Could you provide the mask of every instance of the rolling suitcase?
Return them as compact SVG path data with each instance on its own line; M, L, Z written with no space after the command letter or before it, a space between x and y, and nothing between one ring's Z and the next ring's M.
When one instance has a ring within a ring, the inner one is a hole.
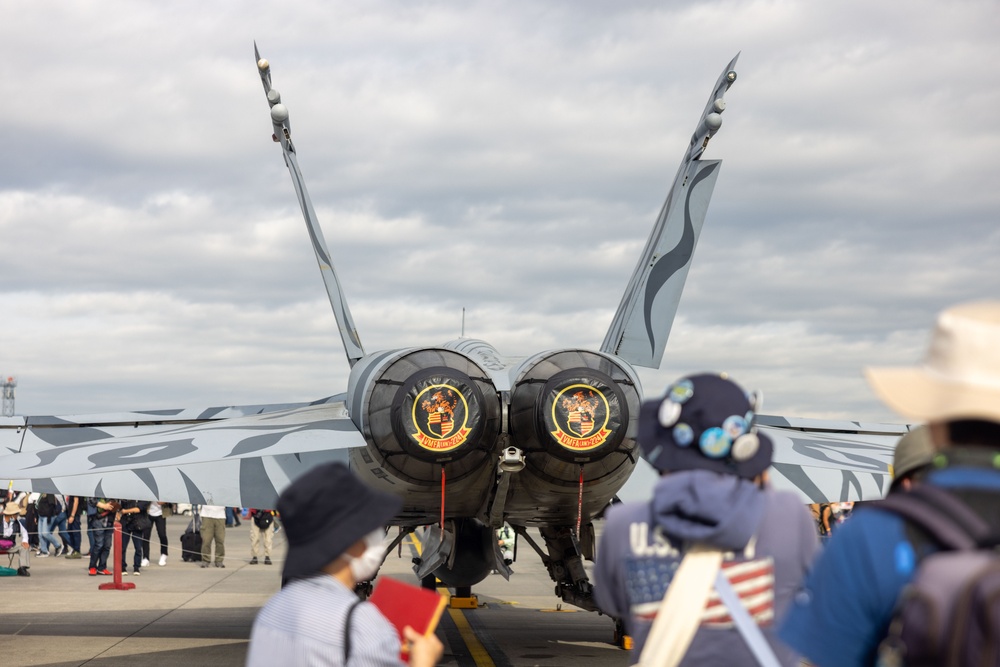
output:
M195 512L186 530L181 536L182 560L185 562L198 562L202 560L202 538L200 533L201 515Z

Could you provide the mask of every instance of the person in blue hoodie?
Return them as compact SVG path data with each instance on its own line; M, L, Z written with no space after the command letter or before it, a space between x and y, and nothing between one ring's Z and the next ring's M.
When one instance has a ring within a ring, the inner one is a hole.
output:
M992 536L1000 535L1000 300L955 305L939 313L923 363L915 366L866 368L866 377L873 390L885 404L908 419L925 423L932 456L925 452L920 464L931 462L918 484L943 490L970 509L989 529ZM824 667L851 667L898 659L899 646L893 638L885 643L886 656L879 655L902 593L912 581L923 558L941 547L917 527L875 504L856 512L830 541L806 581L804 593L797 597L780 633L783 639L800 650L812 663ZM995 646L982 640L981 646L970 643L966 650L993 646L994 654L981 664L996 664ZM914 657L914 664L937 664L935 657ZM960 618L958 612L950 610L939 615L941 619ZM958 627L979 627L968 619ZM905 492L893 486L892 495ZM970 665L974 657L962 654ZM949 582L938 584L946 591ZM935 638L927 644L937 647Z
M640 413L638 440L645 458L661 473L649 502L619 504L608 511L594 566L595 598L602 611L622 621L634 644L631 663L638 661L673 574L693 544L723 551L722 571L781 665L798 665L798 655L776 639L776 624L791 604L820 546L812 518L799 496L769 489L766 472L772 460L773 444L767 436L753 428L759 401L724 375L702 374L682 378L668 387L664 397L643 403ZM759 664L716 590L712 590L703 609L685 608L684 614L700 614L700 622L680 665L755 665Z

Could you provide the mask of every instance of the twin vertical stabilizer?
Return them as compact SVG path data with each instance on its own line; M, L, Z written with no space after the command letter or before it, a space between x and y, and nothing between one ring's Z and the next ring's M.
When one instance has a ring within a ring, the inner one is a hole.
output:
M659 367L722 161L700 161L701 156L709 141L721 126L721 114L725 108L724 95L736 78L735 66L738 53L720 76L706 105L666 200L637 265L600 350L621 358L631 364L654 368ZM349 362L352 366L365 355L297 163L296 151L292 142L287 108L283 105L279 94L271 85L269 63L260 57L255 44L258 68L270 108L275 140L281 145L293 182Z
M652 368L659 367L715 184L721 165L719 160L701 161L700 157L711 138L721 126L721 114L725 107L724 95L736 78L735 66L738 53L719 77L692 138L663 207L659 215L602 345L601 351L619 357L632 364Z
M349 364L353 367L356 362L365 356L360 340L319 224L297 162L296 151L291 139L288 109L281 103L280 93L271 86L269 62L261 58L255 43L255 53L258 68L270 108L270 114L274 130L273 139L281 145L285 161L290 173L296 193L306 224L332 309L336 319Z

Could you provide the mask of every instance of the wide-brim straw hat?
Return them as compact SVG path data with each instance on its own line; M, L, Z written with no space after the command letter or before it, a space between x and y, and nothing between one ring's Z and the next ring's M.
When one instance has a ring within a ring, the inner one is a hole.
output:
M915 367L877 367L865 369L866 377L877 395L890 407L902 415L921 421L950 421L960 419L977 419L1000 422L1000 301L986 301L959 305L943 311L938 317L923 365Z
M17 502L7 502L4 506L3 511L3 515L20 515L20 508Z

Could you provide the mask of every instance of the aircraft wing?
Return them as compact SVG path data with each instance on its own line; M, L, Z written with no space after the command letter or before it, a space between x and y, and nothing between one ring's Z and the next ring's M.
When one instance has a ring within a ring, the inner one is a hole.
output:
M211 411L214 416L200 419L187 411L171 411L167 414L126 413L133 421L98 421L100 415L73 418L31 417L0 421L0 451L11 453L0 456L0 479L8 479L17 490L92 496L236 506L273 507L279 492L294 478L321 461L346 460L349 448L366 446L363 437L351 421L343 399L312 405L269 410L263 405L255 414L242 414L246 408L228 408ZM229 412L237 416L218 418Z
M872 424L848 421L787 418L761 415L757 419L758 430L768 435L774 443L774 453L770 476L775 489L796 492L806 504L815 503L875 500L884 497L892 481L892 460L896 442L910 429L904 424ZM642 501L650 497L658 473L643 459L618 495L621 501Z
M761 415L758 419L758 428L774 441L774 456L771 471L771 481L775 488L797 492L808 503L814 503L875 500L884 497L892 481L892 460L895 447L900 437L908 431L908 426L897 424L869 424L846 421L796 419Z

